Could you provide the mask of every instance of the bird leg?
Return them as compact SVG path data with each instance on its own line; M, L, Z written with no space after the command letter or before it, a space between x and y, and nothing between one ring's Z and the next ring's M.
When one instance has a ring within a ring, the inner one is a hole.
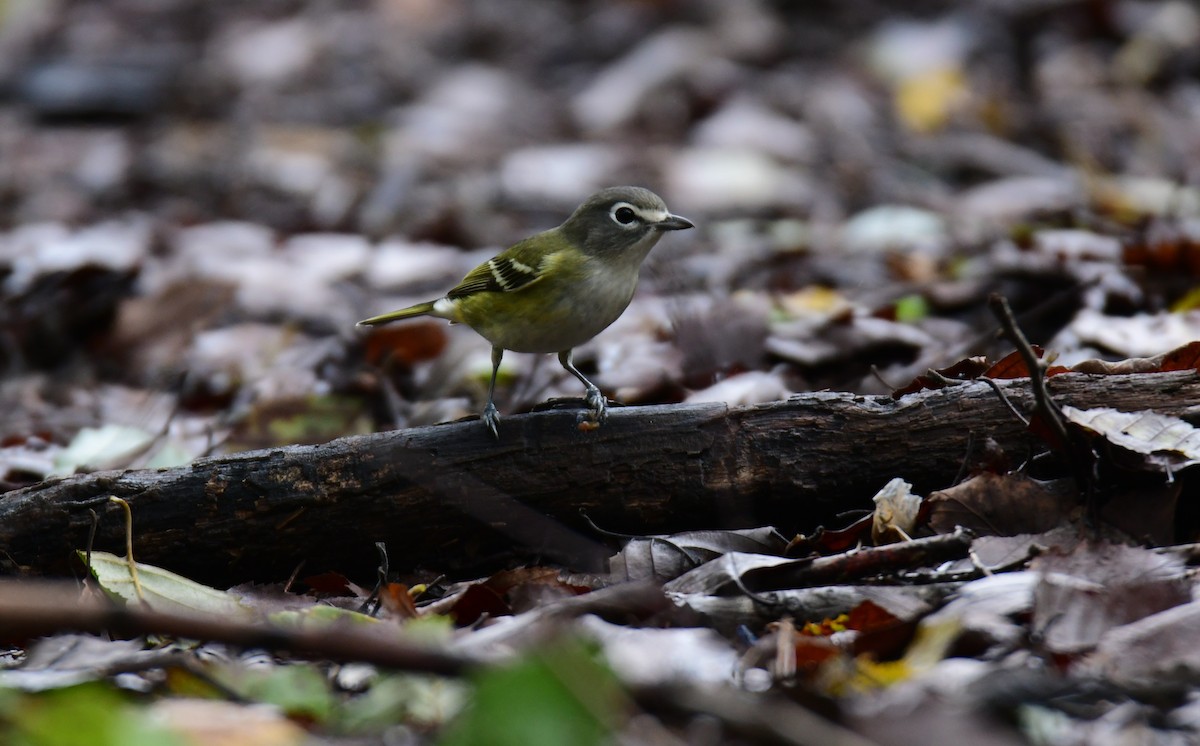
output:
M572 358L572 350L567 350L559 353L558 358L563 367L581 382L586 389L585 403L591 411L587 418L591 423L603 423L607 416L607 400L599 388L589 380L574 366Z
M503 348L493 346L491 355L492 365L492 371L487 402L483 411L482 418L485 424L491 431L496 439L499 440L498 429L500 415L494 403L494 392L499 368L504 352Z

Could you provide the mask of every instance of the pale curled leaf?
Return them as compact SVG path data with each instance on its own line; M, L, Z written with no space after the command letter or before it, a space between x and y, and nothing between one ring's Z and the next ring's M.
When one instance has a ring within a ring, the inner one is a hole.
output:
M1095 408L1083 410L1063 405L1062 412L1072 423L1097 433L1113 444L1132 452L1149 456L1166 457L1169 461L1158 465L1180 468L1200 463L1200 432L1183 420L1149 411L1135 412L1123 412L1110 408Z
M243 606L229 593L205 586L158 567L136 563L142 594L141 599L155 611L180 614L213 614L236 618L248 619L254 616L251 610ZM91 552L91 573L106 592L135 605L139 601L127 560L107 552ZM80 552L81 559L87 560L87 553Z
M873 515L872 538L875 544L879 545L901 541L910 540L915 528L922 501L921 497L911 492L912 485L906 481L897 477L888 482L873 498L876 507Z

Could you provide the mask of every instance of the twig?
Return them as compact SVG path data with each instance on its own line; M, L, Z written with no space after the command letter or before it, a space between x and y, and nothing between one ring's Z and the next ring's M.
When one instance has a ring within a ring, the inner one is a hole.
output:
M989 385L994 391L1002 403L1004 403L1011 413L1027 428L1030 424L1029 420L1019 411L996 381L993 379L983 376L978 379Z
M99 514L92 508L87 509L91 519L90 527L86 547L86 566L90 569L94 543L96 534L99 524Z
M999 294L992 294L989 298L989 306L999 321L1005 334L1016 347L1030 373L1032 390L1035 400L1035 411L1039 412L1050 428L1083 494L1089 521L1093 526L1097 525L1099 507L1093 497L1093 488L1095 481L1096 454L1088 449L1089 461L1086 465L1080 460L1084 449L1076 448L1067 428L1064 415L1049 393L1045 381L1045 364L1035 353L1027 339L1018 326L1007 300Z
M1053 401L1045 385L1044 363L1036 354L1020 328L1006 299L998 294L992 294L989 298L989 307L997 318L1006 337L1013 343L1029 371L1036 410L1041 413L1064 448L1068 447L1069 437L1061 411Z
M950 483L953 485L958 485L966 475L968 470L972 453L974 449L975 431L968 431L967 443L965 448L963 458L959 470L956 474L954 480Z
M885 378L877 365L873 364L870 367L869 371L873 377L877 380L887 389L894 392L898 387L894 385Z
M288 578L283 587L283 592L286 593L290 592L293 585L300 572L306 563L306 560L302 559L294 568Z
M801 568L790 564L777 567L768 567L747 571L740 581L759 591L842 583L870 576L948 560L966 558L971 542L970 533L960 528L952 533L878 547L863 548L828 557L817 557Z
M389 570L389 561L385 542L375 542L375 547L379 557L379 564L377 568L377 578L374 588L358 609L359 613L364 613L373 617L377 616L381 605L381 591L386 586ZM370 607L370 611L366 610Z
M213 615L183 615L115 605L105 598L92 595L81 595L74 584L64 583L0 580L0 636L9 639L42 636L68 631L127 636L158 634L224 643L244 648L262 648L310 659L325 659L342 662L359 661L401 670L450 676L462 675L474 664L468 659L398 640L395 627L387 625L288 628L262 623L240 621Z

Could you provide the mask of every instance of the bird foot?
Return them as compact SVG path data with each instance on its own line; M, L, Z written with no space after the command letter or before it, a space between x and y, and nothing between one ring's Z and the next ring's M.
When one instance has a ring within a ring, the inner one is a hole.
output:
M590 411L586 415L582 414L579 417L579 423L586 421L598 426L606 420L607 416L607 400L599 388L591 385L587 390L585 398L585 403Z
M499 440L498 427L500 416L498 410L490 400L485 407L482 415L482 419L485 424L490 430L495 438Z

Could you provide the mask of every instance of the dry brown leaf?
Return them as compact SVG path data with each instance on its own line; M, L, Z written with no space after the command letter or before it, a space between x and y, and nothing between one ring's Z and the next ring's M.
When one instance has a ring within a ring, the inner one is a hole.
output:
M1150 357L1125 359L1119 361L1085 360L1072 366L1071 370L1076 372L1105 375L1166 372L1194 369L1200 369L1200 341L1194 341L1167 352Z
M984 373L983 377L1002 380L1007 379L1026 378L1030 376L1029 369L1020 353L1015 351L996 363ZM1043 373L1048 377L1071 371L1063 366L1048 366ZM1039 359L1043 358L1043 348L1037 345L1032 345L1032 349ZM1055 356L1051 355L1051 362Z
M931 507L930 525L937 533L948 533L960 525L980 535L1010 536L1045 532L1066 521L1078 505L1078 494L1073 484L1068 482L1040 482L1022 474L1013 473L1002 475L983 473L953 487L932 493L928 499Z
M381 366L387 364L410 366L418 362L435 358L444 350L447 344L447 332L445 323L429 321L421 323L410 323L374 328L366 339L365 359L373 365Z
M616 577L628 580L651 579L662 581L673 579L715 558L730 552L739 552L771 555L783 553L788 543L772 526L754 529L695 531L633 539L616 555L610 559L610 572Z
M892 392L893 399L898 399L905 395L923 390L935 390L943 388L947 385L943 379L958 381L974 380L985 373L990 367L984 357L978 356L963 359L948 367L936 370L938 377L927 374L915 377L909 384Z
M1124 686L1133 687L1160 687L1175 682L1194 682L1200 669L1200 602L1195 601L1179 605L1111 630L1102 636L1096 649L1081 665L1081 671L1100 676Z
M1108 630L1190 601L1191 593L1183 564L1175 558L1144 549L1119 545L1083 543L1067 554L1047 554L1034 560L1033 568L1040 576L1034 594L1033 633L1038 635L1047 649L1056 653L1073 654L1089 650Z

